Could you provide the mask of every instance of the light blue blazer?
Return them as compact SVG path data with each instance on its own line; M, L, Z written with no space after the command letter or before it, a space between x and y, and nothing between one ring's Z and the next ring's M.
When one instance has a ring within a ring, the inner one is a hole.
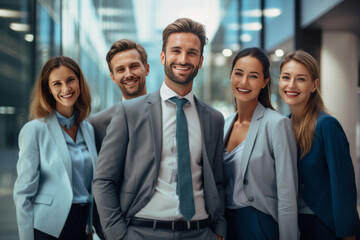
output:
M14 188L14 197L20 240L34 240L34 228L55 237L59 237L68 216L72 203L73 198L72 185L72 163L69 151L59 123L55 113L45 118L32 120L24 125L19 135L19 157L17 165L18 176ZM81 130L86 144L91 156L94 170L95 163L97 156L94 138L94 134L92 126L88 122L82 121L79 126ZM89 208L88 227L92 227L92 206Z
M265 213L270 215L278 222L280 239L283 240L296 240L298 236L297 211L297 148L291 121L277 112L268 108L265 108L262 104L258 103L253 114L249 129L247 135L241 161L246 165L242 174L244 186L244 190L251 206ZM224 133L224 144L228 139L234 122L237 118L237 112L225 120Z

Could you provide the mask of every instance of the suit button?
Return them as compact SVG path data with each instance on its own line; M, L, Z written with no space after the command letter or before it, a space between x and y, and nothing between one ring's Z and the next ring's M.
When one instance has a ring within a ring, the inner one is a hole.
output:
M305 184L300 184L300 189L303 190L307 187L306 186Z
M248 198L249 202L253 202L254 201L254 197L251 196Z
M244 179L243 184L246 185L248 184L248 180L246 179Z

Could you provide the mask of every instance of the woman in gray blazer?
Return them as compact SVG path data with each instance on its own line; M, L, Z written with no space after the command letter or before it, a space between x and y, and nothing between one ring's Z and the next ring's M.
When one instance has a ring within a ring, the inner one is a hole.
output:
M270 87L269 60L263 51L258 48L248 48L239 52L233 61L231 73L231 87L235 99L237 112L225 120L224 139L225 146L224 153L224 165L226 184L226 200L228 227L228 239L244 240L261 239L271 239L296 240L298 236L297 215L297 180L296 157L296 144L291 122L289 119L274 111L270 101Z
M91 238L92 223L91 218L93 195L92 197L91 185L96 157L93 127L84 120L90 112L91 99L89 89L80 68L76 62L69 58L61 56L49 59L44 65L33 92L30 110L30 122L26 123L19 134L19 157L17 165L18 176L14 188L14 196L20 240L48 240L52 239L83 240Z

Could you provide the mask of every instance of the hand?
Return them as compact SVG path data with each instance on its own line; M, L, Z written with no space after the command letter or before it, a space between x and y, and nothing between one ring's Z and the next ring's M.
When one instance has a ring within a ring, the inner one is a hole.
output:
M224 238L220 236L217 234L216 233L216 237L220 240L223 240ZM355 239L354 238L354 240L355 240Z

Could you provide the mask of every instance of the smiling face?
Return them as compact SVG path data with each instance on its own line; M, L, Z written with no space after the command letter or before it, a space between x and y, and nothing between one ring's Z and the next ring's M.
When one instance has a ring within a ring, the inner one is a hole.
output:
M79 80L75 73L69 68L61 65L61 66L52 70L49 76L49 86L50 92L56 101L56 109L58 112L66 117L71 117L73 113L74 108L74 104L75 104L80 94Z
M231 88L237 103L238 104L246 103L248 105L256 106L261 89L265 87L269 79L264 79L263 68L262 64L256 57L246 56L238 59L231 73Z
M192 83L198 71L202 67L203 56L201 56L201 45L200 40L198 36L192 33L186 33L182 32L180 33L174 33L170 35L167 41L166 48L165 52L162 51L160 56L161 58L161 62L164 66L165 70L165 82L171 89L180 87L190 92L192 88Z
M283 65L279 78L279 90L280 94L283 99L292 109L296 108L302 111L305 107L309 99L311 94L315 91L319 83L319 79L312 80L311 75L307 69L304 65L294 60L290 60L290 61Z
M149 73L149 66L147 63L146 67L142 62L139 52L135 49L129 49L131 50L122 51L118 53L112 58L111 63L111 67L112 71L110 75L114 83L118 85L125 99L129 99L137 97L143 95L147 93L146 86L146 77Z

